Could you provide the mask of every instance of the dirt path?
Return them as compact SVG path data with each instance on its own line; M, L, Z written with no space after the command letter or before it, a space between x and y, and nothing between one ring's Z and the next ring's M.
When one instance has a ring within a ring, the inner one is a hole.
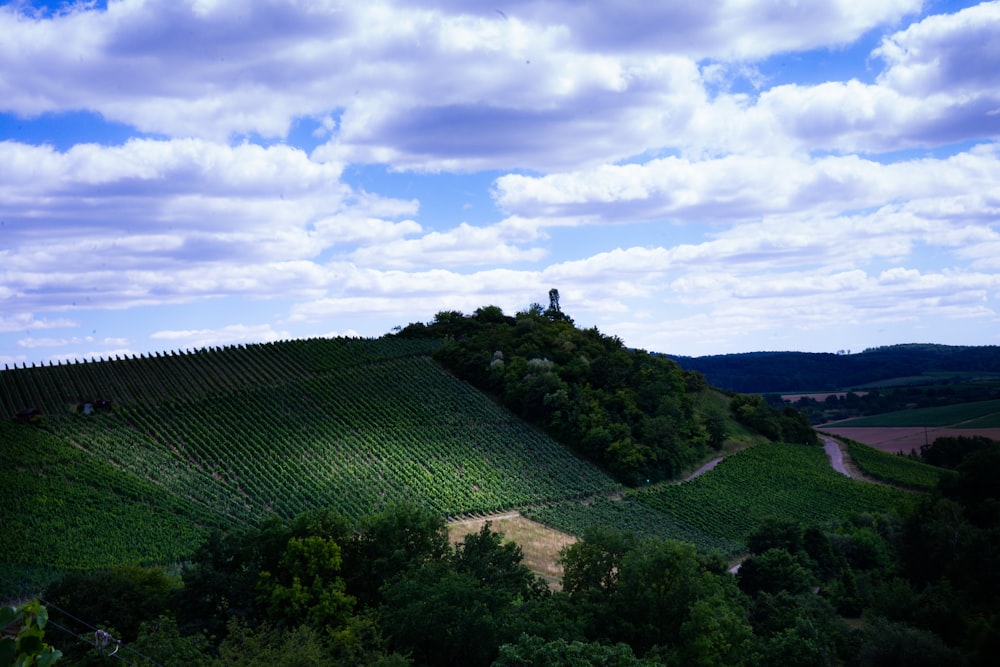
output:
M846 468L844 462L844 454L838 443L833 439L824 437L823 440L825 452L834 470L848 477L854 477Z
M711 470L722 461L725 457L719 457L708 462L692 473L684 478L683 481L689 481Z

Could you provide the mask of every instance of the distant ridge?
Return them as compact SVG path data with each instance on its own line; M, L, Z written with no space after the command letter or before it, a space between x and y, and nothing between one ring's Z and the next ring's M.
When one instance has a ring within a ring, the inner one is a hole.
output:
M932 375L981 373L1000 374L1000 346L954 346L934 344L901 344L870 349L854 354L791 352L759 352L691 357L668 355L684 368L701 372L710 384L726 390L747 393L767 393L805 391L830 391L875 384L901 378L928 375L927 382L934 381Z

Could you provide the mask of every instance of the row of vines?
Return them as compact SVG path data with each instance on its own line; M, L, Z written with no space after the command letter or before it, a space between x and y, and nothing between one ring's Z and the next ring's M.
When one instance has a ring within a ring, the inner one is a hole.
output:
M616 487L610 479L576 458L552 440L528 428L473 389L444 372L426 357L404 357L330 372L279 385L183 402L164 402L152 407L132 406L95 418L77 416L54 425L61 437L74 438L86 450L235 519L253 521L270 512L287 517L318 506L332 507L349 517L361 517L396 501L413 500L442 515L496 511L526 504L583 495Z
M46 580L46 571L107 567L122 563L167 563L188 557L210 529L228 526L226 519L183 497L163 492L156 485L102 462L43 431L0 420L0 488L4 489L3 528L0 532L0 572L7 593L12 582L30 585Z
M942 477L947 476L955 476L956 472L934 466L912 459L883 452L858 442L848 441L848 450L850 457L865 474L887 483L918 490L929 491L937 488Z
M621 502L606 501L585 506L579 503L565 503L531 512L534 519L569 532L579 532L580 527L592 524L624 528L643 535L664 536L689 541L704 549L718 549L729 555L744 550L746 537L766 518L777 518L817 524L858 513L883 512L897 506L908 492L884 486L855 481L833 472L821 447L768 442L739 452L722 461L711 473L680 484L662 484L626 491Z
M105 401L117 406L140 404L148 406L164 401L183 400L286 382L331 370L420 354L429 354L437 345L431 341L394 338L375 339L318 338L270 343L231 346L126 357L117 356L104 360L63 362L8 368L0 373L0 419L12 418L20 412L36 410L47 416L77 412L83 403Z

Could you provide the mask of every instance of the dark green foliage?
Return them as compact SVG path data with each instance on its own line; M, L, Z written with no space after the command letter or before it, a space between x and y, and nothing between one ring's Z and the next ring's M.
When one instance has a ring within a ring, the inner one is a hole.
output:
M806 592L812 588L813 581L811 574L796 557L783 548L771 548L744 561L738 573L739 588L751 596L763 592L774 594L785 591L794 595Z
M418 664L485 666L493 661L502 643L509 642L525 630L563 637L568 627L558 624L559 613L549 608L548 588L521 563L521 549L512 543L504 543L502 534L493 532L488 523L477 533L466 535L447 557L425 559L422 563L389 579L382 589L379 616L391 646L401 652L410 653Z
M942 665L961 665L963 660L958 650L948 647L937 635L902 624L875 619L866 626L865 641L857 655L857 664L863 667L938 667Z
M162 615L156 619L141 624L137 639L130 648L149 659L142 664L157 664L163 667L207 667L210 663L210 640L201 631L184 637L181 633L173 617Z
M362 518L353 537L344 546L345 568L349 594L356 596L363 605L373 605L380 600L379 588L386 582L409 570L417 568L423 563L441 561L451 552L444 520L410 503L393 504L382 512Z
M479 533L467 534L456 547L452 559L452 566L457 573L470 575L481 583L512 596L530 596L541 594L544 585L529 569L522 564L523 552L515 542L504 542L502 533L494 532L490 522L485 522Z
M509 599L503 594L469 574L457 572L443 563L427 563L405 576L388 584L384 590L380 619L393 649L412 654L417 664L451 666L486 667L491 663L501 642L509 640Z
M797 521L787 518L780 518L768 517L754 530L748 535L746 543L751 553L759 555L772 548L780 548L792 553L797 553L802 547L803 537L801 524Z
M578 330L559 307L558 293L550 293L549 309L530 308L510 319L492 305L464 318L456 313L440 314L428 325L409 325L399 336L424 336L431 329L447 340L434 357L455 374L499 398L507 407L613 473L620 480L630 484L671 478L722 445L726 437L724 420L717 414L699 410L695 396L708 388L699 374L685 371L665 357L625 348L620 339L603 335L596 329Z
M329 655L320 632L309 626L305 625L290 629L275 629L265 626L254 629L236 623L229 625L226 639L220 645L216 665L234 667L333 667L338 664Z
M171 592L180 586L180 582L160 569L123 566L107 570L68 573L51 585L46 592L45 598L51 607L50 613L53 621L75 633L92 635L95 626L104 629L122 641L131 642L137 639L142 624L157 619L167 606ZM79 642L66 643L65 651L68 661L74 662L83 658L87 653L87 645Z
M577 641L568 642L564 638L548 641L540 637L522 634L516 643L501 645L499 657L492 663L492 667L651 667L662 663L638 659L627 644L619 643L612 646L598 643Z
M729 406L736 420L759 432L774 441L782 440L786 442L802 444L817 444L818 440L806 415L787 405L780 410L769 405L761 395L736 395Z
M958 436L954 437L937 437L932 444L922 446L920 450L920 457L923 462L932 465L956 470L967 456L981 450L1000 446L997 442L984 436Z

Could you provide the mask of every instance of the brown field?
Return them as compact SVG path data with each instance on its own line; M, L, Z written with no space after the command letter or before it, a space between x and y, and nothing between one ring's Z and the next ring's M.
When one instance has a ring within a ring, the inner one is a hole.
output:
M565 547L576 542L577 538L530 520L515 512L487 518L481 518L458 521L448 525L449 535L453 543L460 542L466 534L478 532L488 520L493 530L503 533L505 538L518 544L524 553L523 564L546 581L553 590L560 589L563 571L558 561L560 551Z
M885 452L894 454L900 452L908 453L912 450L919 452L921 445L933 443L938 437L948 437L981 435L996 440L1000 440L1000 428L960 429L945 427L935 427L925 428L921 426L909 427L847 427L824 426L818 427L822 432L855 440Z

